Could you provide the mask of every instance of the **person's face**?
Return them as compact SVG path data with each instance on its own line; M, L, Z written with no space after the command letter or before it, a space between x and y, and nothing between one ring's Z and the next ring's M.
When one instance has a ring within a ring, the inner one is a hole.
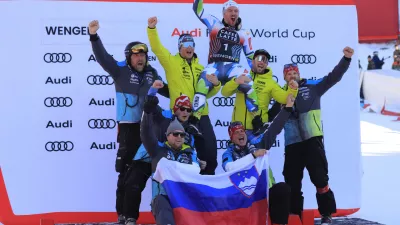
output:
M184 142L185 135L185 131L180 130L176 130L171 133L167 135L167 139L168 143L172 148L176 149L180 149L182 146Z
M244 130L242 129L238 129L240 130L236 130L232 135L232 139L231 137L232 144L233 143L241 147L244 147L246 145L247 141L247 136Z
M371 61L373 59L370 57L368 57L368 61Z
M395 46L395 49L398 50L400 48L397 46Z
M194 42L183 42L182 46L180 48L180 55L185 59L192 59L194 54L195 46Z
M130 60L131 58L131 65L136 71L141 72L142 72L145 66L146 60L146 53L140 52L142 53L132 54Z
M175 114L178 118L180 120L178 121L185 122L189 119L189 117L192 111L192 109L187 107L179 107L177 111L176 110Z
M237 21L239 17L239 10L238 8L234 6L229 6L225 11L223 17L225 22L230 26L235 26Z
M298 72L294 70L290 70L290 71L286 73L285 77L285 81L288 82L290 82L292 80L298 81L300 79L299 77L299 73L296 73Z
M266 57L267 56L261 55L257 55L252 61L253 69L252 67L253 71L254 72L259 74L264 73L264 72L268 65L268 61Z

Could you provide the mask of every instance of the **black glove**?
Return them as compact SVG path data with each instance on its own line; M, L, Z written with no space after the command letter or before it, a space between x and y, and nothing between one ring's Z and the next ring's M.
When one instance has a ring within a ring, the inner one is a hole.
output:
M260 115L256 115L258 116L255 116L253 120L252 119L253 131L258 131L262 126L263 128L264 123L263 123Z
M192 115L190 117L189 115L188 122L188 123L193 125L198 126L199 122L199 119L196 117Z
M144 107L144 112L149 113L153 113L157 111L157 106L159 102L158 97L156 96L147 95L145 98Z

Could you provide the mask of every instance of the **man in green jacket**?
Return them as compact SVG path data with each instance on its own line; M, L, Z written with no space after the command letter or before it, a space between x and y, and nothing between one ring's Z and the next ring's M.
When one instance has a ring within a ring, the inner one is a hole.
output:
M192 36L188 34L184 34L179 37L178 44L179 53L173 55L163 46L159 38L156 27L157 23L157 17L152 17L148 19L148 25L147 32L152 52L156 55L160 63L164 68L169 89L170 99L171 99L175 99L184 94L192 100L196 92L195 88L204 66L200 64L196 54L195 53L195 43ZM203 138L196 138L195 145L199 158L207 162L207 167L201 172L204 174L213 175L217 166L217 148L216 137L208 113L208 103L202 114L199 122L196 118L192 116L189 122L196 125L191 127L194 129L198 126ZM207 99L217 94L221 88L221 84L215 75L210 75L206 77L213 85L212 89L207 95ZM170 108L173 109L174 104L174 100L170 101Z

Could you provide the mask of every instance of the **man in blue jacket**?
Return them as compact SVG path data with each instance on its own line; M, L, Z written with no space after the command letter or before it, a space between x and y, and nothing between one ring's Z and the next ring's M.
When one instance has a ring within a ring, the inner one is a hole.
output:
M334 194L328 183L328 164L324 148L322 124L321 119L321 107L320 103L322 95L326 93L329 89L339 82L349 67L354 50L350 46L343 49L344 55L340 61L330 73L322 78L317 80L300 79L299 70L297 64L288 64L284 66L284 79L288 83L292 80L298 81L299 85L299 91L295 102L294 109L284 127L285 147L285 158L283 174L286 182L291 188L291 213L301 216L303 209L302 181L304 168L307 168L312 182L316 188L316 195L319 211L322 216L321 225L328 225L332 223L332 214L336 212L336 204ZM277 111L280 107L280 103L276 103L269 112L269 117L274 118ZM287 90L287 83L282 89Z
M127 45L125 49L125 54L126 60L118 62L106 51L97 33L99 26L99 22L95 20L89 23L89 32L92 49L97 61L104 70L113 78L115 86L116 92L118 131L117 141L119 144L115 166L116 172L119 172L116 195L116 209L119 217L119 222L124 222L123 212L124 210L123 202L124 196L123 182L126 171L142 142L140 138L140 122L143 109L144 99L149 89L155 80L161 80L156 70L148 64L148 47L144 43L138 42L132 42ZM165 84L163 90L160 90L160 94L169 98L168 88ZM151 166L136 167L146 173L151 173ZM145 182L144 178L138 177L137 183L141 183ZM130 211L135 209L126 209Z

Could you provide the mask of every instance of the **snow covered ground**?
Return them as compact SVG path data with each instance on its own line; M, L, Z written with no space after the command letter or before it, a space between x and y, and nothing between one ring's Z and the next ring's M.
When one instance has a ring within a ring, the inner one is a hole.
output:
M400 213L400 209L399 205L400 199L400 194L398 187L400 184L399 178L400 164L400 121L394 122L395 117L386 116L367 112L361 112L360 115L362 160L364 173L362 181L362 202L360 211L351 216L377 222L388 225L396 225L400 224L396 215Z

